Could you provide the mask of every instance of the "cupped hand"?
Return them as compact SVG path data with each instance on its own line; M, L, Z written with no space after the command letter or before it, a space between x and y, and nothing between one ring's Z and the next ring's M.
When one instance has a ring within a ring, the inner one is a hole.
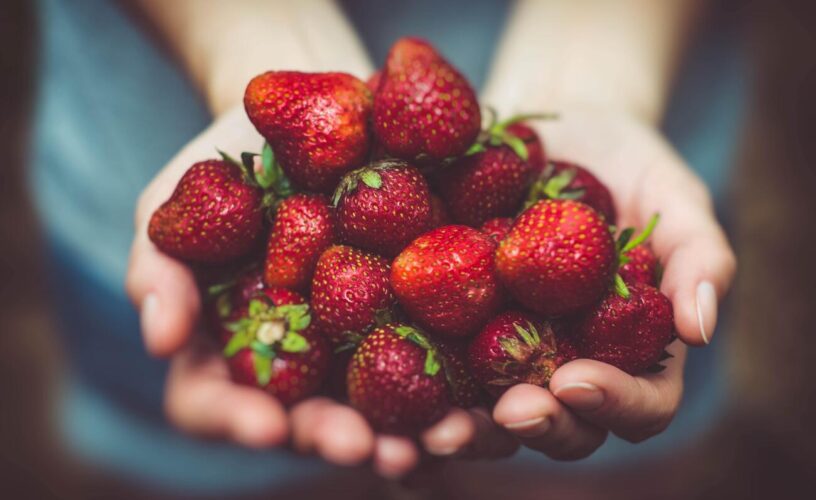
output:
M142 332L147 349L153 356L170 358L171 365L165 390L165 408L169 420L181 430L196 435L230 440L252 448L266 448L291 442L297 450L318 455L332 463L346 465L372 461L376 470L391 477L403 475L417 464L421 454L485 457L511 454L517 447L517 441L505 430L494 425L485 410L454 410L415 440L375 433L361 415L350 407L323 397L315 397L299 403L289 411L273 398L256 389L231 382L226 364L217 348L198 328L201 304L194 276L186 265L160 252L148 239L147 226L152 212L170 196L178 181L189 166L200 160L217 157L216 147L236 156L243 151L259 151L262 140L247 119L241 106L237 106L223 115L179 152L156 176L140 197L135 216L135 234L132 246L126 288L132 300L140 312Z
M493 413L495 421L518 436L525 445L557 459L576 459L588 456L604 443L608 431L634 443L664 431L677 411L682 395L682 375L687 345L700 346L711 342L717 319L717 303L730 287L736 268L735 257L715 216L710 195L705 186L654 127L626 114L589 108L561 110L560 119L536 124L551 158L573 161L589 168L609 187L615 200L619 227L644 227L653 214L659 213L662 219L649 240L664 269L660 290L672 301L678 338L667 350L675 357L663 362L667 369L660 373L632 376L604 363L582 359L565 364L555 372L548 389L527 385L514 386L498 401Z

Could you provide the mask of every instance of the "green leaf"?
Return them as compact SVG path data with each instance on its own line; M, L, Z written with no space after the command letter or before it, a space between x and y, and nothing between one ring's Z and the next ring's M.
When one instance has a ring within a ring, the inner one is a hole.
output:
M253 171L256 181L263 189L267 189L274 184L275 184L278 179L279 168L276 167L275 155L271 147L268 143L264 143L261 155L262 163L262 172L257 172Z
M219 296L216 300L215 306L219 317L223 319L228 317L232 311L232 305L229 294L224 294Z
M259 386L264 387L270 382L272 374L272 358L266 356L253 351L253 362L256 374L256 378Z
M531 346L535 346L536 344L531 334L521 326L514 322L513 327L517 333L527 345Z
M231 156L218 148L215 149L225 162L231 163L237 166L242 167L243 167L242 163L239 162Z
M308 342L305 337L295 332L289 331L280 343L280 349L289 353L300 353L308 351L310 347Z
M231 357L244 348L249 347L253 339L252 331L246 330L242 330L235 333L231 338L223 350L223 355L226 357Z
M367 186L373 189L380 189L382 186L382 179L381 175L377 172L373 170L364 170L360 175L361 181Z
M527 161L529 157L528 149L524 141L517 137L513 135L507 134L502 138L502 142L511 148L522 160Z
M307 313L305 314L297 314L289 317L289 329L296 332L304 330L310 325L311 321L311 315Z
M627 299L631 296L628 288L623 279L620 275L616 273L614 280L614 287L617 294L625 299Z
M268 311L268 306L263 300L257 299L253 299L249 302L248 309L248 313L250 317L256 317L263 314Z
M524 355L522 346L518 339L507 337L499 339L499 344L506 354L515 359L521 359Z
M441 368L441 365L435 353L435 349L430 349L426 351L426 356L424 366L424 373L430 376L434 376L438 373Z
M479 142L477 142L470 146L470 148L465 152L465 156L469 156L484 152L486 149L483 143Z
M659 221L659 214L655 213L650 219L645 229L639 234L632 239L628 241L628 243L623 246L621 252L623 253L627 252L631 250L642 243L646 241L653 231Z
M230 289L235 285L236 281L235 279L225 282L212 285L207 288L207 296L214 297Z
M495 125L496 129L503 130L512 125L520 122L536 120L554 120L559 119L559 113L529 113L527 114L520 114L514 115L507 119L502 121Z
M247 152L242 152L240 156L241 157L241 161L245 168L249 171L254 171L254 158L259 155L255 153Z
M251 341L250 347L254 352L265 356L271 358L275 358L275 353L270 346L256 339Z
M573 168L568 168L561 171L549 178L544 186L543 191L546 197L550 199L561 199L564 194L563 192L573 181L577 174L577 169Z
M629 227L623 230L618 238L617 245L619 254L623 252L623 248L627 245L631 238L634 232L634 228Z

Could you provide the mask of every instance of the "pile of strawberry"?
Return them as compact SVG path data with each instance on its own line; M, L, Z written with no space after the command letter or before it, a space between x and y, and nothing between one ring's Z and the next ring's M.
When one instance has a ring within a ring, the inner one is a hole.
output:
M413 434L440 418L453 405L465 407L488 403L517 382L546 386L557 366L579 357L601 360L633 374L657 369L673 336L672 306L657 289L658 262L644 242L655 221L637 236L629 228L616 235L614 203L607 188L588 170L567 162L547 160L542 141L524 121L539 117L531 115L483 124L475 92L462 75L424 41L407 37L393 45L383 69L365 83L345 73L266 72L250 81L243 99L248 117L267 142L260 154L244 153L239 162L226 155L194 164L183 176L171 197L152 216L148 234L159 249L205 273L206 321L221 344L235 382L261 387L287 405L321 391L346 400L382 432Z

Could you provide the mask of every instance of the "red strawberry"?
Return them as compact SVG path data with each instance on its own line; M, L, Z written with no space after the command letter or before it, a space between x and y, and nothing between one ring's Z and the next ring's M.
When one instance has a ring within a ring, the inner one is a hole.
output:
M440 198L434 194L430 194L431 213L428 226L428 230L451 224L451 219L446 206Z
M304 290L308 288L319 256L335 239L335 215L325 196L310 194L297 194L281 202L277 210L273 227L268 240L265 267L265 281L270 286L278 286Z
M436 185L439 193L445 200L452 216L456 222L479 228L488 219L515 215L521 209L532 178L532 167L508 146L488 146L485 151L463 157L440 172L436 180Z
M508 311L494 318L474 338L469 347L468 359L473 375L489 393L497 398L512 385L526 383L546 387L558 364L558 353L555 336L551 325L522 312Z
M527 202L531 204L542 199L573 199L578 200L592 207L603 215L609 224L615 224L616 214L612 197L607 187L588 170L576 164L560 161L552 161L541 173L530 189Z
M339 237L343 242L388 256L394 256L411 241L428 228L431 212L431 207L427 183L419 170L401 161L385 160L354 171L345 176L336 190L333 203L336 208Z
M177 259L210 264L223 263L245 255L255 248L263 233L264 207L262 190L252 183L240 166L229 161L209 160L193 164L183 175L170 198L153 213L148 226L148 236L160 250Z
M650 248L645 245L639 245L624 253L628 261L619 267L618 273L623 279L626 284L631 284L640 283L653 286L657 286L658 270L658 260Z
M613 365L631 374L641 373L655 366L664 357L664 348L674 339L672 304L668 298L652 286L637 283L628 286L629 297L625 298L614 291L608 292L604 298L577 321L573 328L573 334L582 357L593 359Z
M424 234L412 242L392 263L391 280L394 291L402 306L410 317L425 327L440 335L454 337L466 336L478 330L500 307L502 300L494 264L495 243L487 236L473 228L455 225L441 227Z
M341 343L348 332L360 335L364 334L374 325L378 318L387 316L394 305L395 300L389 280L389 262L382 257L347 246L334 245L328 248L319 258L313 279L311 301L316 323L320 328L322 333L327 336L335 343Z
M421 332L414 328L400 324L391 324L376 329L363 340L352 358L347 377L347 385L350 404L364 415L377 431L401 434L414 434L439 420L449 408L448 388L437 350Z
M467 355L467 344L455 339L451 339L444 341L437 341L435 344L442 359L449 390L450 399L453 405L462 408L471 408L478 405L482 400L482 392L479 384L473 376L468 366Z
M499 245L496 255L496 266L499 277L516 300L529 309L549 317L573 314L591 305L598 300L611 285L617 264L616 246L608 227L603 217L588 205L572 200L543 200L522 212L507 236Z
M311 191L329 192L335 187L341 176L364 161L369 149L369 133L368 126L372 105L371 93L362 81L346 73L306 73L290 71L270 71L254 78L247 86L243 102L250 120L272 147L277 161L287 175L297 186Z
M526 146L528 159L527 160L536 176L542 172L546 165L547 159L543 142L537 133L530 126L523 122L516 121L507 125L506 129L508 133L522 140Z
M503 240L509 232L513 224L513 219L506 217L501 217L488 220L481 226L480 230L494 240L497 244Z
M380 142L391 155L410 160L426 157L432 160L440 160L461 155L468 149L477 137L481 124L481 117L478 102L474 91L464 77L453 67L427 42L416 38L402 38L395 43L388 54L380 85L374 100L373 120L375 132Z
M328 370L330 355L328 344L310 323L309 305L305 304L276 305L267 291L266 294L252 300L227 327L235 333L223 349L233 378L236 382L262 388L286 405L290 405L312 394L318 390Z

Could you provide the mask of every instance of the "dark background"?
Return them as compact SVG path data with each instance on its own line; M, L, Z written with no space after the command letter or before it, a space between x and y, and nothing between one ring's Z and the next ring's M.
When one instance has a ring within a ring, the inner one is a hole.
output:
M589 476L568 473L531 475L527 472L476 475L459 470L455 464L417 475L401 485L381 482L366 471L349 471L286 494L307 498L325 496L419 498L812 498L816 479L816 435L810 426L816 417L816 332L812 326L816 308L816 67L816 3L809 1L755 1L733 2L733 16L738 16L747 53L753 58L755 85L730 192L734 216L732 238L740 264L738 279L727 305L732 319L727 349L729 378L733 403L724 419L699 443L666 459L629 468L609 469ZM9 498L156 498L160 495L82 467L60 449L52 423L51 404L64 367L49 315L50 307L44 291L38 229L25 188L26 142L35 74L36 28L34 1L2 0L0 7L0 497Z

